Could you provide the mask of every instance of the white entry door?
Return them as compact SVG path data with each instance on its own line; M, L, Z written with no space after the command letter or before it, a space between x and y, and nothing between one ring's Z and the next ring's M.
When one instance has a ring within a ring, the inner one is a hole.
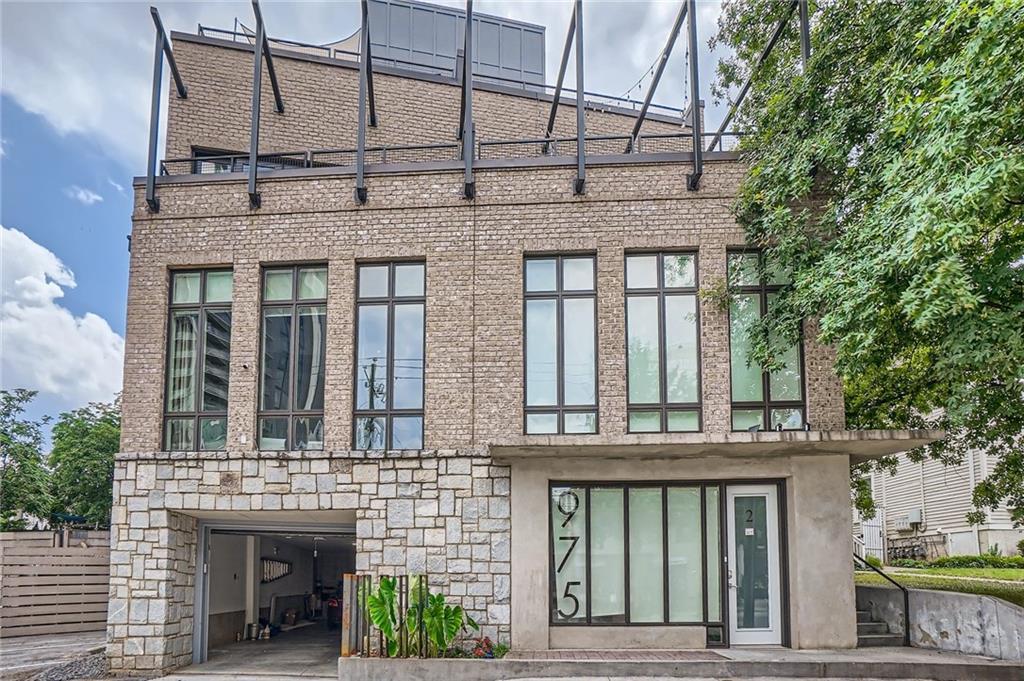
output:
M778 500L778 488L774 485L735 485L727 487L728 583L730 634L731 644L782 644L782 634Z

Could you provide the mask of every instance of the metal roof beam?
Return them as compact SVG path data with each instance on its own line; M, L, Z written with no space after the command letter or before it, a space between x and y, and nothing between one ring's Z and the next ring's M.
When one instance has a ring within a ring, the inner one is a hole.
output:
M801 48L802 70L806 73L810 56L811 47L810 42L809 15L809 0L798 0L799 6L799 16L801 43Z
M688 34L688 42L690 78L691 119L692 139L694 157L693 162L693 172L687 178L687 190L694 191L698 189L700 179L703 173L702 142L702 129L700 99L700 89L697 32L696 0L688 0L689 7Z
M585 170L586 160L585 137L584 66L583 17L582 0L575 0L575 49L576 71L576 105L577 139L576 149L577 161L577 176L574 182L574 195L581 195L585 193Z
M358 97L358 115L356 169L355 201L359 204L365 204L367 200L367 193L364 176L365 165L367 92L370 81L370 73L372 69L370 64L368 20L369 14L367 0L361 0L362 28L360 38L359 78Z
M750 74L741 88L736 101L731 105L727 114L706 149L708 151L713 151L720 141L722 136L745 97L752 83L753 79L783 34L797 7L799 0L791 0L788 9L780 21L765 47L760 54Z
M473 64L472 42L473 20L473 0L466 0L466 15L463 76L462 85L462 119L460 125L464 166L464 186L463 197L467 199L475 199L475 182L473 174L473 166L475 142L475 129L473 121L472 104L472 86Z
M158 145L161 85L162 81L163 61L166 56L174 80L178 97L182 99L187 98L187 89L178 70L169 39L157 9L150 6L151 15L156 30L152 85L150 126L145 199L149 210L154 213L159 212L159 200L156 196L155 185Z
M627 154L636 148L636 141L669 58L688 11L688 3L684 0L681 4L680 8L658 61L657 67L652 81L633 127L625 150Z
M284 106L271 52L264 22L258 0L252 0L253 9L258 25L263 27L261 33L262 51L266 61L269 78L270 78L275 100L276 109L278 113L284 113Z
M248 176L248 191L250 208L260 208L261 198L257 190L258 158L262 72L262 65L265 58L275 98L276 111L280 114L284 114L284 107L267 39L266 30L258 0L252 0L256 23L256 34L254 42L254 59L250 125L250 146Z
M549 139L551 138L556 118L557 111L562 92L564 79L576 29L576 14L577 8L575 4L570 20L562 55L553 98L545 131L544 138ZM545 145L545 151L547 151L547 145Z

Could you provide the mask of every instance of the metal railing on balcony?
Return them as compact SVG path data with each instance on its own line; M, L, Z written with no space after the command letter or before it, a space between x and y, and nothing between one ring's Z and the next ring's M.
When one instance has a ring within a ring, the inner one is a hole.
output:
M575 137L558 137L550 139L536 138L505 140L479 140L474 147L474 159L482 160L536 158L550 156L575 157L577 141ZM321 169L355 166L357 149L351 148L260 153L258 157L259 172L294 169ZM419 145L397 145L366 147L366 164L389 164L455 162L462 160L462 145L458 143L436 143ZM250 159L247 153L229 154L167 159L160 162L160 174L164 176L197 175L248 172ZM688 133L654 133L638 136L629 153L649 155L692 152L692 135ZM629 135L595 135L585 137L587 158L625 154L631 141ZM728 133L719 137L714 151L729 151L737 148L741 133ZM706 141L715 135L702 135Z

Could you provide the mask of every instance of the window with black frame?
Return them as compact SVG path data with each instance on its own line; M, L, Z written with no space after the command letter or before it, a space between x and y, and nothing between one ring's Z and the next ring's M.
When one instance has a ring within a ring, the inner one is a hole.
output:
M708 642L722 641L722 607L720 501L721 490L718 484L672 482L668 483L552 483L550 487L551 567L551 624L556 625L660 625L669 624L708 625Z
M423 449L424 364L425 352L425 264L421 262L360 263L357 274L356 357L355 373L354 448L362 450L387 449Z
M228 270L171 271L164 429L164 449L170 451L221 450L226 449L231 321L232 271Z
M756 251L728 253L728 275L730 294L730 357L732 413L732 430L798 430L804 428L806 422L805 411L803 349L801 341L792 345L778 358L781 368L769 372L749 359L751 347L750 330L768 310L780 290L790 283L786 274L766 266L763 253Z
M696 253L638 253L625 255L628 410L628 430L632 433L659 432L692 432L701 430L700 370L697 257Z
M524 262L525 390L525 433L530 434L592 434L598 432L597 391L597 373L596 260L593 254L527 257Z
M259 450L319 450L323 448L326 332L327 267L322 265L304 265L300 266L265 268L262 274L261 371L258 420Z

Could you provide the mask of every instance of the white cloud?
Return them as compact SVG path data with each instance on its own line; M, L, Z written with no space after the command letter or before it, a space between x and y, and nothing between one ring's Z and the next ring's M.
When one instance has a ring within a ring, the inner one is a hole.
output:
M56 4L39 2L7 2L2 4L3 90L27 110L41 115L61 134L77 133L93 138L100 150L140 175L145 169L151 85L154 33L147 2L77 2ZM587 90L619 96L646 72L661 50L679 3L660 0L612 0L586 3L585 25ZM263 10L270 35L314 43L331 41L349 35L358 25L358 2L265 2ZM528 2L509 0L480 0L477 11L546 25L547 80L554 81L572 5L568 1ZM248 2L164 2L158 4L166 29L195 32L197 24L231 29L235 17L252 25L252 8ZM715 62L706 41L714 33L720 8L718 1L698 2L700 59L703 98L708 101L707 123L716 124L722 114L711 109L710 84ZM679 39L655 100L681 109L689 97L683 85L686 32ZM165 67L163 105L165 110L170 77ZM441 4L463 7L463 0L440 0ZM567 74L572 84L575 61L571 59Z
M89 189L81 187L77 185L72 185L63 190L66 196L83 204L88 206L103 201L103 197L97 193Z
M0 138L0 158L6 157L6 148L9 141L4 138Z
M95 400L109 400L121 389L124 341L101 316L91 313L78 317L58 303L65 289L75 287L74 275L53 252L36 243L21 231L0 226L0 384L4 389L27 388L57 396L72 406Z
M123 194L125 193L125 189L123 185L108 177L107 180L108 184L115 189L118 193Z

